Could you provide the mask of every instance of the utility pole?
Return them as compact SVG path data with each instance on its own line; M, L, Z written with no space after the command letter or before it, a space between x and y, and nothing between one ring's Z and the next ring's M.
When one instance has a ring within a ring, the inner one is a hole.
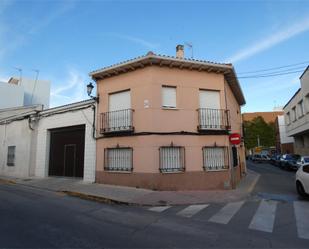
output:
M260 138L258 134L257 137L257 146L260 147Z

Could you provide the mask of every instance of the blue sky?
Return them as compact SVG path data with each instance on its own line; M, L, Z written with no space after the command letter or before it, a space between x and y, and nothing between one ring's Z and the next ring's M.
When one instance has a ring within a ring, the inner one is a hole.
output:
M16 1L0 0L0 80L6 80L13 75L18 75L18 71L13 67L22 67L24 77L35 77L34 69L40 69L39 78L52 80L51 107L85 99L85 86L90 80L88 73L93 70L145 54L150 50L160 54L175 55L175 45L187 42L193 43L194 58L219 62L232 62L239 76L245 76L244 72L253 71L309 61L309 1L161 1ZM299 87L300 72L275 77L239 79L247 101L242 111L271 111L274 106L284 105ZM305 70L306 64L297 65L297 70ZM186 49L186 55L190 58L191 52Z

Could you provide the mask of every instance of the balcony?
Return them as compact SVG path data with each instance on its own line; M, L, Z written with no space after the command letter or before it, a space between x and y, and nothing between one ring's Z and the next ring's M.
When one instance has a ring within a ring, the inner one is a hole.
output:
M230 125L229 110L221 109L217 109L201 108L199 109L198 110L198 115L199 123L198 128L199 132L212 131L227 131L231 129Z
M101 113L100 118L100 125L101 123L100 129L100 133L103 134L125 133L126 133L135 131L134 130L133 123L133 109L125 109L123 110L114 111L103 113Z

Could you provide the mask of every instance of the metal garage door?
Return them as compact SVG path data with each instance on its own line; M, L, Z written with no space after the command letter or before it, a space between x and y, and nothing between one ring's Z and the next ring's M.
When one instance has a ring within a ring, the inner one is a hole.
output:
M84 165L84 155L85 133L85 125L76 126L54 129L50 130L50 145L49 168L49 175L52 176L80 177L83 177Z

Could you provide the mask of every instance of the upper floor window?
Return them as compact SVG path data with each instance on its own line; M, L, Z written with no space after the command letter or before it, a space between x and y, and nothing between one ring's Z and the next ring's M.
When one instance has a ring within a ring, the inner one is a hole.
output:
M115 93L109 94L109 112L123 110L132 108L131 107L131 101L130 90L126 90L126 91L117 92Z
M296 121L296 116L297 118L296 113L296 107L293 107L292 110L292 120L293 122Z
M298 104L298 108L299 112L298 110L299 117L302 117L303 116L305 111L304 110L304 103L302 99Z
M305 101L304 106L305 106L305 110L308 114L309 110L309 95L308 93L305 97Z
M162 107L169 108L176 108L176 87L170 86L163 86L162 89Z
M286 123L289 125L291 123L291 119L290 112L287 112L286 117Z

